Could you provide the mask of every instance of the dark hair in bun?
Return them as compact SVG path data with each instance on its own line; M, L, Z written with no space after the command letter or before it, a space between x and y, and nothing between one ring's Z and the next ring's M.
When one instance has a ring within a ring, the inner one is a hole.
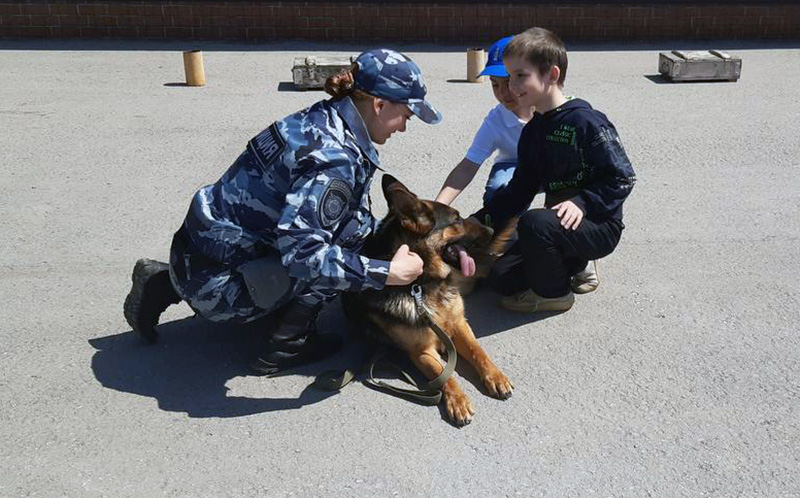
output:
M355 82L355 77L358 67L355 63L348 69L344 70L339 73L328 78L325 83L324 90L336 100L352 95L356 91Z

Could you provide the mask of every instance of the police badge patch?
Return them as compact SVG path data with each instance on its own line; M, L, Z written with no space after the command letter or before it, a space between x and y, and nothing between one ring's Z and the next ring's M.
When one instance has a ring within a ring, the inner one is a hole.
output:
M320 222L323 227L327 229L336 224L341 218L345 212L353 194L352 190L346 182L340 179L331 180L322 196L318 209Z

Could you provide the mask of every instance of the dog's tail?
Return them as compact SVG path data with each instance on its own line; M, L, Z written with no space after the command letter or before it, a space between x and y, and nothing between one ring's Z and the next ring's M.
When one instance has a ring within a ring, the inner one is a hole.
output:
M519 217L515 217L510 219L506 226L496 233L493 238L489 248L489 253L495 260L501 256L510 246L518 223Z
M518 221L518 217L514 217L501 229L495 233L486 251L475 254L476 272L473 277L464 277L457 273L455 278L462 295L468 295L473 289L477 280L488 277L492 267L497 260L506 252L513 241Z

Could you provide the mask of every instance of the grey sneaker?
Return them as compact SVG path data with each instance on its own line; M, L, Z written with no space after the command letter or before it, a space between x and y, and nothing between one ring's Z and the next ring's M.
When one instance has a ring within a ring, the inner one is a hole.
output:
M571 292L564 296L556 298L545 298L538 295L532 290L529 289L510 296L503 297L500 302L501 306L506 309L514 311L531 313L541 311L567 311L574 305L574 294Z
M589 261L585 269L573 276L571 284L573 292L579 294L583 294L595 291L599 285L599 281L597 273L597 261Z

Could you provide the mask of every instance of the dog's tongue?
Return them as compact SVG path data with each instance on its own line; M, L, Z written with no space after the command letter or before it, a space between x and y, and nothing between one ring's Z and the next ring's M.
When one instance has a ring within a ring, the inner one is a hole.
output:
M476 268L474 260L462 246L456 244L455 248L457 249L459 256L459 260L461 269L461 273L466 277L470 277L475 274Z

